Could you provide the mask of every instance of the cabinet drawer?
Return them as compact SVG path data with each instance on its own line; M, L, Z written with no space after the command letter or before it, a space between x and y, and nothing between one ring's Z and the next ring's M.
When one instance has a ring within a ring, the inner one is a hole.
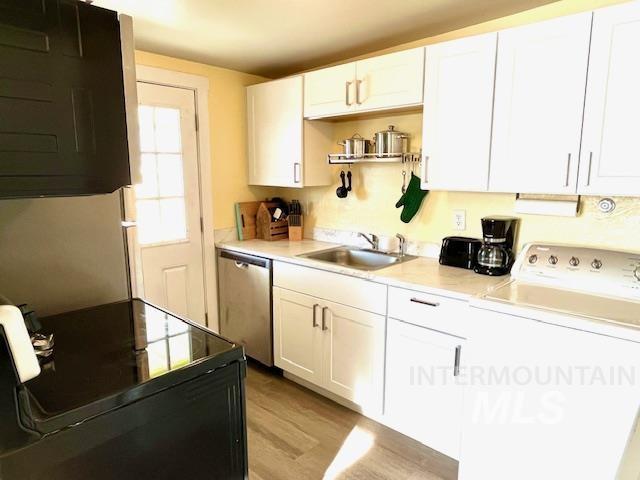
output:
M386 311L387 286L348 276L282 262L274 262L273 285L279 287L350 306L359 309L384 315Z
M402 320L413 324L459 336L465 338L467 337L467 327L469 320L470 310L467 302L446 297L393 287L389 287L388 317Z

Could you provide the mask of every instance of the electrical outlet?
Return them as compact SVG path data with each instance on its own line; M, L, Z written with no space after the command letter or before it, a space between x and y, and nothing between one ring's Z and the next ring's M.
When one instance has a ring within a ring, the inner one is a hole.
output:
M460 231L466 230L466 210L453 210L453 229Z

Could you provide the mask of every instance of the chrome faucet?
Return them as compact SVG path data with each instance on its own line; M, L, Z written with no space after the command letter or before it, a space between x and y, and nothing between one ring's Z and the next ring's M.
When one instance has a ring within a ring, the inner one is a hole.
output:
M367 234L361 232L360 231L359 236L363 237L371 246L373 250L378 250L379 248L379 237L374 234L370 234L371 239Z
M404 257L406 253L406 237L398 233L396 236L398 238L399 242L399 255L400 257Z

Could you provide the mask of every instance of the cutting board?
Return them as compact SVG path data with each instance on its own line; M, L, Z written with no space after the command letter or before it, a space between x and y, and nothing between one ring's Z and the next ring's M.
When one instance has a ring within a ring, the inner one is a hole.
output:
M253 202L240 202L235 204L235 208L237 232L239 240L248 240L257 238L256 223L256 215L262 201L255 201Z

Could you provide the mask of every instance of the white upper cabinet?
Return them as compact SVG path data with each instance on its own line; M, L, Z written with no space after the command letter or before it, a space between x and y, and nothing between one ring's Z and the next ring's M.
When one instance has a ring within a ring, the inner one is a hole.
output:
M489 190L500 192L571 194L576 192L580 146L592 13L586 13L556 19L499 32L499 40L496 79L491 164Z
M423 98L424 47L371 58L356 62L356 108L360 111L381 109L422 104Z
M356 106L356 67L354 62L311 72L304 74L305 91L304 96L304 117L320 117L345 114L355 110Z
M594 16L586 102L580 174L578 192L582 194L640 195L640 87L640 3L633 2L595 11Z
M332 147L333 143L330 126L323 122L310 123L303 120L303 76L295 76L247 87L248 151L248 184L253 185L295 187L326 185L331 183L331 172L326 160L326 155Z
M477 191L486 191L488 187L489 168L497 38L497 32L433 45L426 47L425 80L424 91L422 189Z
M305 89L304 100L304 117L309 118L316 118L336 116L352 113L396 108L421 104L423 92L424 58L424 47L381 56L315 71L304 74Z
M290 187L301 186L303 146L302 89L303 81L301 75L247 87L248 132L249 184Z

